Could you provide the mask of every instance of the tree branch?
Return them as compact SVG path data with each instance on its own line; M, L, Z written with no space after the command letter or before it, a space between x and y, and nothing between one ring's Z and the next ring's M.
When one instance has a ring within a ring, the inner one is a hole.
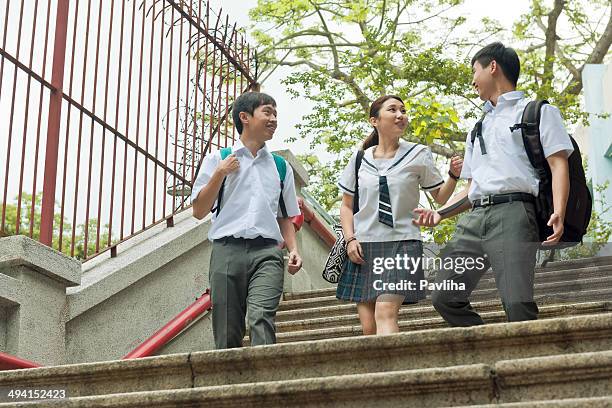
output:
M611 7L610 16L606 27L602 35L596 44L592 52L579 70L580 74L582 72L586 64L597 64L602 63L612 43L612 5ZM576 95L580 93L583 87L581 75L577 80L574 76L574 80L567 86L563 92L566 93Z
M545 89L551 89L554 74L553 72L555 51L557 42L556 26L558 18L562 11L565 5L565 0L555 0L554 7L552 11L548 15L548 24L545 31L545 42L546 46L543 76L543 82L542 84Z

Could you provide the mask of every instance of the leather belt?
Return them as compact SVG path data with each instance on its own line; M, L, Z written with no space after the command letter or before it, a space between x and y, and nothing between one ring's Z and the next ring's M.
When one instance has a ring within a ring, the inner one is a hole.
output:
M525 193L519 192L521 193L515 193L497 194L484 196L480 199L476 199L472 204L473 208L484 207L493 205L498 204L511 202L515 201L530 202L535 202L535 197L531 194Z
M213 240L214 242L235 244L244 244L252 246L263 246L276 245L279 243L274 239L261 237L261 236L251 239L242 238L238 238L231 236L225 237Z

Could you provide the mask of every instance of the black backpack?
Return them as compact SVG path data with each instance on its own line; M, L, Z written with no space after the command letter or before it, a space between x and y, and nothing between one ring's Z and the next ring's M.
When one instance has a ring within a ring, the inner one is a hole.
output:
M552 179L551 171L544 154L540 138L539 126L542 106L549 103L545 100L530 101L523 112L520 124L516 124L509 129L512 131L521 128L526 153L540 180L538 197L536 199L536 216L539 229L539 237L541 243L554 232L547 224L553 212ZM554 249L570 247L580 243L587 230L591 218L592 198L586 180L580 150L574 138L570 135L574 151L568 158L570 186L564 222L564 232L559 242L554 245L542 247L544 249ZM484 117L479 120L472 132L471 139L472 145L477 136L482 146L482 121Z
M535 169L540 179L539 192L536 202L536 210L540 233L540 240L543 241L553 233L552 227L546 225L553 211L552 184L552 178L550 168L545 158L540 139L539 126L542 106L549 103L545 100L530 101L523 112L521 124L515 125L521 128L523 141L529 161ZM592 208L592 198L586 180L580 150L574 138L570 136L574 151L568 158L570 186L566 209L564 224L564 232L558 244L554 246L546 246L547 249L568 247L580 243L587 230L590 221Z

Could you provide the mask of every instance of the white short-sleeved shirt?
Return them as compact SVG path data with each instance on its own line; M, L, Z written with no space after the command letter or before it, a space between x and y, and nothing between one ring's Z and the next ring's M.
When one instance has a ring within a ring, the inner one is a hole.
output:
M524 192L537 196L539 189L539 180L534 169L530 163L522 139L522 134L520 129L511 132L509 127L521 122L523 112L529 101L521 91L511 91L500 96L495 107L488 100L483 107L486 115L483 121L482 132L487 154L483 155L477 138L472 146L470 132L467 136L465 154L461 177L472 181L468 197L471 202L486 195L515 192ZM568 157L573 151L573 146L564 125L558 108L550 105L544 105L541 112L540 129L540 135L545 157L564 150Z
M363 242L373 242L411 240L421 240L420 229L412 224L414 208L418 207L420 195L419 186L424 190L428 191L440 188L444 181L434 163L430 149L423 145L400 140L400 146L393 159L389 162L382 162L384 169L377 165L377 161L373 157L374 147L366 149L359 171L359 210L354 216L354 229L356 238ZM379 191L379 176L386 176L391 202L394 227L392 228L378 221ZM355 194L355 164L357 152L355 151L341 176L338 185L342 192L351 195Z
M280 190L280 178L272 155L265 145L254 158L252 154L239 139L232 148L232 152L237 158L240 164L240 168L226 177L221 207L218 216L214 214L208 236L211 241L220 238L232 236L238 238L252 239L259 236L276 240L281 243L283 240L277 220L282 214L279 204ZM200 191L210 180L221 160L220 150L204 158L192 190L192 201L196 199ZM293 171L288 163L284 184L283 197L288 217L299 215L300 211L298 206Z

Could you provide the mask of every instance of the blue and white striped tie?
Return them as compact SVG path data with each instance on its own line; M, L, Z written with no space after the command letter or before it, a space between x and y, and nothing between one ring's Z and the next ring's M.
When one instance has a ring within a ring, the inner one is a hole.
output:
M386 176L379 176L379 209L378 213L380 222L392 228L393 228L393 217L391 204L389 190Z

